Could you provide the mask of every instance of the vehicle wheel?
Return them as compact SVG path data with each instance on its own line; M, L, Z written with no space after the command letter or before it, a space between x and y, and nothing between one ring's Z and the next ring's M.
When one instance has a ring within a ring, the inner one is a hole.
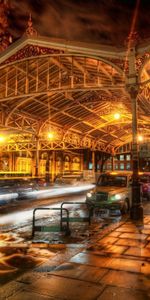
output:
M127 213L129 210L129 204L127 199L124 203L123 208L122 206L121 213L123 214L127 214Z

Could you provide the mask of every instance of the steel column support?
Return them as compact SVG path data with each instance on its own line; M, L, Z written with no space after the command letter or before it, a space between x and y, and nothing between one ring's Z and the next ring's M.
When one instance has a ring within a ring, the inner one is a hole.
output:
M35 176L38 176L39 174L39 137L36 137L36 159L35 172Z
M132 105L132 163L133 173L132 192L132 204L130 212L130 218L136 220L143 219L143 209L141 201L141 185L139 181L139 175L138 177L139 167L138 147L137 138L137 94L138 92L136 88L132 86L130 90L131 101Z
M128 47L129 47L128 51L129 55L128 60L129 65L129 69L127 87L128 92L130 96L132 108L132 165L133 171L132 192L132 202L130 211L130 215L131 219L136 220L142 220L143 218L143 209L141 201L141 187L138 174L139 168L138 146L137 138L138 128L138 116L137 111L138 111L137 107L138 85L136 71L136 53L137 37L134 32L133 34L129 36L129 42Z
M46 166L46 175L45 173L46 176L45 177L47 185L51 184L50 183L50 151L47 151Z

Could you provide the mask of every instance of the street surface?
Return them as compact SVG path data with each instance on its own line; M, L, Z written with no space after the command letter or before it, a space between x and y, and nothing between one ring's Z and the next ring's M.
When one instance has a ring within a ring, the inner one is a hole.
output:
M97 230L102 233L108 229L111 225L116 224L120 221L126 219L127 215L123 217L119 215L113 218L102 219L99 215L94 215L91 220L91 225L87 222L75 222L70 225L71 232L70 236L65 236L65 233L55 232L35 232L34 239L32 236L32 223L33 211L35 207L59 208L62 202L67 202L66 207L69 211L71 208L71 215L77 218L87 216L87 210L84 205L80 204L70 205L69 202L84 203L85 201L85 194L78 195L74 195L64 196L60 198L38 199L31 201L32 200L17 201L6 207L1 207L0 216L0 231L1 229L0 238L0 286L2 286L33 268L47 261L51 257L64 251L64 245L75 245L85 246ZM37 219L38 225L42 226L53 225L58 226L60 219L60 214L56 211L49 211L37 213ZM144 210L148 215L150 212L150 205L148 202L144 202Z

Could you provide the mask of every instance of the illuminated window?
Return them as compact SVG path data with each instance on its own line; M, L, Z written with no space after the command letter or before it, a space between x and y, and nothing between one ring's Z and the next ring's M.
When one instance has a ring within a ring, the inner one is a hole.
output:
M74 157L72 163L72 170L75 171L79 171L80 169L80 158L76 157Z
M93 164L91 163L89 163L89 170L92 170Z
M112 167L111 163L108 163L107 165L107 169L110 170L112 169Z
M124 159L124 155L120 155L120 161L123 161Z
M131 165L132 164L128 163L126 165L126 170L131 170Z
M124 170L124 163L120 163L120 170Z
M116 161L118 161L118 156L115 156L114 159Z
M118 170L119 168L118 164L115 164L115 170Z
M129 161L131 160L131 155L129 154L126 155L126 160Z

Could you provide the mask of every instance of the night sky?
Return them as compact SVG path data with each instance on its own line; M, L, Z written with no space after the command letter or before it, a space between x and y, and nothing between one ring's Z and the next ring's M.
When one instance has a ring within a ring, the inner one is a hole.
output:
M9 32L13 35L13 39L15 40L22 36L25 32L30 11L32 15L33 24L39 35L57 38L62 38L67 40L71 40L106 44L123 45L130 31L133 16L137 1L140 1L137 20L135 29L139 34L142 39L150 37L150 0L80 0L20 0L22 1L15 0L11 0L12 7L8 17L9 23Z

